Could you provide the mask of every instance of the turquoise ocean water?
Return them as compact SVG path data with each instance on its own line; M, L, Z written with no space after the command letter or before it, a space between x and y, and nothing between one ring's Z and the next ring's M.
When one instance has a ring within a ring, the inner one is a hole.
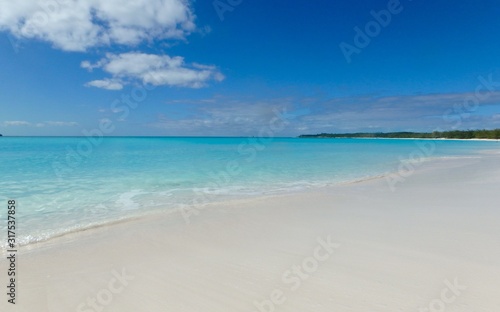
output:
M44 240L54 236L130 217L161 211L179 211L178 208L195 207L206 203L244 197L287 192L363 179L397 171L400 164L409 161L410 155L424 156L428 159L439 157L476 157L481 150L500 150L499 142L437 140L432 153L424 153L431 141L376 139L314 139L280 138L261 140L257 138L119 138L89 139L81 137L66 138L44 137L2 137L0 141L0 199L4 208L0 212L1 221L0 232L6 232L7 199L17 200L18 240L23 244Z

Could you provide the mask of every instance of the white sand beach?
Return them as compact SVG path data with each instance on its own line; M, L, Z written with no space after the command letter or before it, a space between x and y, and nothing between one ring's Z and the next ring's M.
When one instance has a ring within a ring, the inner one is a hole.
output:
M71 311L150 311L205 311L265 311L366 312L439 311L494 312L500 305L500 154L485 154L478 158L436 160L426 163L392 191L384 178L284 195L229 202L204 208L187 224L180 213L160 215L90 230L21 248L17 255L19 277L16 306L8 305L6 294L0 302L0 311L66 312ZM4 256L0 261L1 281L5 293L7 263Z

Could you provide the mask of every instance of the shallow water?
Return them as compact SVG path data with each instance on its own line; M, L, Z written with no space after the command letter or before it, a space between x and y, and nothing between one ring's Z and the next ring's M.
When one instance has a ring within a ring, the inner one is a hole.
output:
M478 141L359 139L309 139L287 138L263 139L255 138L154 138L150 137L89 139L84 137L61 138L57 137L2 137L0 141L0 200L5 203L0 215L1 220L6 220L7 199L17 200L18 241L23 244L47 239L60 234L139 215L233 198L285 192L363 179L396 171L402 163L439 157L473 156L483 150L500 150L500 142ZM6 231L6 222L1 222L0 231Z

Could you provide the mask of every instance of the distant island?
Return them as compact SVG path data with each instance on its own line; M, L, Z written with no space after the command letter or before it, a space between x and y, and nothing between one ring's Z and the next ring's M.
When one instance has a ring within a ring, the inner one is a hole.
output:
M437 131L425 133L426 132L395 132L381 133L383 132L373 133L325 133L309 135L300 135L299 138L402 138L411 138L434 139L500 139L500 129L496 129L492 130L463 130L447 131L441 132Z

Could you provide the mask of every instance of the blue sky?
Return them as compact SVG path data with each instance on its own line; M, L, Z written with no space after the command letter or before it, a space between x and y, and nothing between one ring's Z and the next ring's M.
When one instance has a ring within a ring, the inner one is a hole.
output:
M106 123L114 128L106 135L175 135L254 136L267 126L277 113L287 120L286 127L276 132L275 136L292 136L304 133L372 131L422 131L500 127L500 42L497 38L500 28L500 5L494 0L436 1L410 0L370 1L240 1L122 0L78 0L16 1L0 0L0 133L7 135L81 135ZM346 57L341 48L342 44L357 50Z

